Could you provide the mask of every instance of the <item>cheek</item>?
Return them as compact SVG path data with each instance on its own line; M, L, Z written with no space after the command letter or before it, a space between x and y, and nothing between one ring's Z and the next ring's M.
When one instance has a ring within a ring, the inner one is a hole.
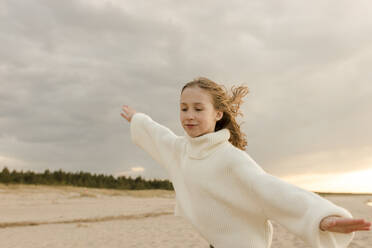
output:
M212 121L210 116L206 114L205 114L201 116L200 117L201 123L202 121L204 125L207 125L211 123Z
M209 113L205 113L203 116L203 119L204 121L209 123L212 122L213 122L213 117L212 113L208 112Z

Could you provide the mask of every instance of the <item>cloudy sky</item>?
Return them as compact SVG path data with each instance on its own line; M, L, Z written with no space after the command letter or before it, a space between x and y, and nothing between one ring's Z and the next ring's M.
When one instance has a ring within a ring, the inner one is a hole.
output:
M184 135L179 119L179 102L180 90L185 83L199 76L207 77L229 88L234 85L245 84L250 90L242 107L243 116L238 119L248 139L247 153L266 171L303 187L333 191L372 191L372 184L365 179L372 177L372 27L372 3L368 1L260 1L177 1L165 0L153 1L53 0L0 0L0 171L5 165L10 169L42 172L46 169L97 173L167 179L168 175L151 157L131 142L128 122L120 116L121 106L125 104L149 115L156 121L168 127L178 135ZM340 179L345 188L340 188Z

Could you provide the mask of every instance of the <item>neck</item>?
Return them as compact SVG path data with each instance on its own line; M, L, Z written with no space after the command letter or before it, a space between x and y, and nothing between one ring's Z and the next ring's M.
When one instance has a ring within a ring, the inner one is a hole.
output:
M200 159L204 158L213 152L222 144L228 142L228 141L230 137L230 131L225 128L214 132L206 133L200 136L196 137L193 137L189 136L186 132L186 138L188 142L187 146L187 150L188 154L191 158Z

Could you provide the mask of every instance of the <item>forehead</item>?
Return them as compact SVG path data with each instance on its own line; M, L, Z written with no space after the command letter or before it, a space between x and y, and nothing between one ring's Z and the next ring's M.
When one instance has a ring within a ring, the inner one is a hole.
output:
M203 105L211 104L211 97L207 91L202 89L198 87L187 87L189 88L185 88L181 95L180 102L180 104L184 104Z

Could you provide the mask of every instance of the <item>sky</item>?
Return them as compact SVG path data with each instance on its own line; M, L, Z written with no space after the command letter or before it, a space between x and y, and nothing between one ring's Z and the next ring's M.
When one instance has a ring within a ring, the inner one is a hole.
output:
M146 153L130 141L130 124L120 114L122 105L126 104L172 130L176 135L184 135L179 118L179 99L182 86L196 77L203 76L229 88L243 84L250 90L241 107L244 116L237 119L247 137L248 145L245 151L267 172L309 190L352 192L372 192L372 124L372 69L372 3L368 1L289 1L182 1L161 0L157 1L73 0L62 1L38 0L0 0L0 170L5 166L12 170L42 172L46 169L74 172L81 171L118 176L169 179L167 172Z

